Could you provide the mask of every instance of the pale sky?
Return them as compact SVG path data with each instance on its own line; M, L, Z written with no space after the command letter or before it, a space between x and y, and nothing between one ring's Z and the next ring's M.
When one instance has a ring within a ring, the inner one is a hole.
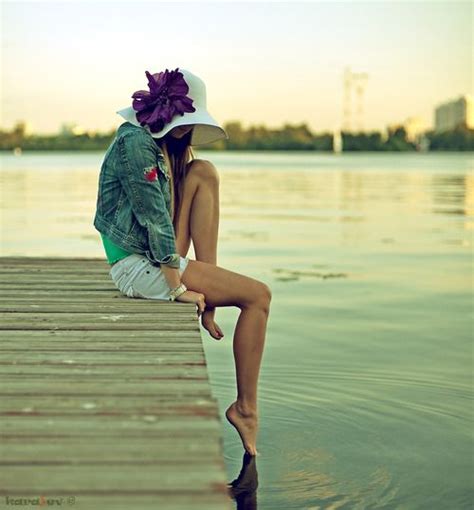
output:
M124 121L114 112L131 104L133 91L146 88L145 69L152 73L182 67L201 77L207 85L208 111L221 123L239 119L245 128L254 123L279 128L285 123L306 123L316 132L333 129L342 123L343 73L347 65L353 72L369 74L364 97L364 128L379 129L413 116L421 117L432 126L434 106L472 91L472 4L467 1L352 1L348 2L192 2L126 1L1 2L2 36L1 69L1 127L9 130L19 119L29 122L36 133L55 133L63 122L74 123L91 130L108 130Z

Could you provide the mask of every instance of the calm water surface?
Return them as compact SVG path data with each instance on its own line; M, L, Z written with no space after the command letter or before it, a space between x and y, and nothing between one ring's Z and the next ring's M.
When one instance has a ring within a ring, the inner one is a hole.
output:
M471 508L473 500L472 384L474 180L472 154L387 154L319 155L304 153L219 153L199 151L196 156L211 159L221 173L221 214L218 265L266 281L273 293L259 392L260 425L258 456L245 475L251 479L258 472L259 487L247 507L269 510L370 509L458 510ZM2 155L2 255L104 256L99 235L92 226L102 153L28 153L18 157ZM215 315L226 336L218 343L203 330L212 386L221 408L229 482L239 474L243 451L236 431L225 423L224 411L235 395L232 332L239 313L237 309L219 308Z

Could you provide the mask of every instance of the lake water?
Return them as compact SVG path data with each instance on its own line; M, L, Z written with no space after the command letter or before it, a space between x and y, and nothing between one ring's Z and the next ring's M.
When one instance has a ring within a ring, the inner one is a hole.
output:
M221 174L221 211L218 265L265 281L273 292L259 391L260 429L258 447L260 454L246 473L251 478L258 471L259 488L255 496L247 495L247 507L267 510L338 509L463 510L473 504L473 401L472 384L474 181L472 154L405 154L223 153L196 151L197 157L211 159ZM99 235L92 225L102 153L27 153L21 156L2 155L2 255L104 256ZM223 411L235 397L232 334L239 310L219 307L215 316L226 337L218 343L202 330L213 390L221 408L229 482L239 474L243 450L236 431L225 422Z

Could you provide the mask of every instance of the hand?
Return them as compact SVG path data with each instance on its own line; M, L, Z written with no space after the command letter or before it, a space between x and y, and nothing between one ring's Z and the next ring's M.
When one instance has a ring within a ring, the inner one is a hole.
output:
M214 320L215 307L207 307L202 314L201 319L202 326L208 331L211 336L217 340L223 339L224 334L220 328Z
M195 303L197 305L198 317L202 314L206 307L204 294L196 292L190 290L186 290L186 291L177 297L176 301L191 303Z

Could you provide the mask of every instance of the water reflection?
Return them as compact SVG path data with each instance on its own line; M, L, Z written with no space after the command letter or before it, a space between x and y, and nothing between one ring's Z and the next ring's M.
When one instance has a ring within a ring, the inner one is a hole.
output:
M349 155L342 158L311 154L234 154L202 153L215 163L221 174L221 217L219 237L221 253L234 255L245 251L247 256L276 255L282 248L287 247L286 262L304 247L322 253L327 246L334 250L363 243L367 246L415 245L421 233L439 228L435 241L450 231L446 243L472 247L472 237L474 202L474 177L470 172L469 156L431 156ZM99 169L103 154L25 154L20 157L2 155L2 168L0 175L2 190L3 254L71 255L80 251L83 256L103 256L102 245L92 224L95 208ZM461 216L464 223L446 223L456 216ZM430 213L441 216L441 222L435 223Z
M435 198L433 212L437 214L446 214L459 215L463 216L469 214L473 204L469 204L469 199L470 193L472 198L472 191L468 188L472 187L472 176L444 176L434 175L432 184L433 192Z
M351 155L215 153L203 152L196 155L213 161L221 174L221 212L218 253L219 265L268 282L273 294L259 393L260 424L258 504L261 510L404 508L437 510L469 508L472 497L472 323L472 263L474 216L474 179L470 154L428 155ZM101 240L92 225L101 155L44 155L40 157L23 155L2 168L2 249L4 254L104 257ZM231 336L238 310L219 308L216 319L228 338L219 344L202 332L213 392L224 410L235 397L235 377ZM257 505L252 480L256 473L255 459L242 459L242 445L223 417L225 462L229 475L241 471L233 486L236 503Z
M230 482L229 487L229 492L231 496L235 501L237 510L257 510L257 500L258 474L256 464L256 456L252 456L246 452L245 452L243 457L241 470L237 478Z

